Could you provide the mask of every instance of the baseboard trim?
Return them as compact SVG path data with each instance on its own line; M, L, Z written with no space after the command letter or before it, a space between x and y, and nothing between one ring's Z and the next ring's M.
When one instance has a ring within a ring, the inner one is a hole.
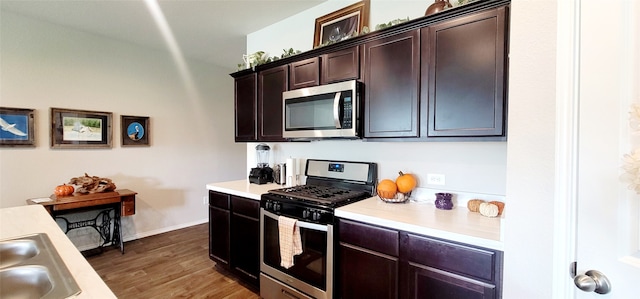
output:
M159 229L143 232L138 233L130 236L123 236L123 241L126 242L135 240L151 236L168 232L189 227L209 222L208 218L203 219L191 222L179 224L174 226L164 227ZM80 251L84 251L94 249L100 244L89 244L85 245L76 247ZM126 253L126 246L125 251Z
M132 236L124 236L123 238L124 242L132 241L138 239L155 235L172 231L201 224L209 222L208 218L203 219L187 223L183 223L175 226L165 227L158 229L150 231L138 233Z

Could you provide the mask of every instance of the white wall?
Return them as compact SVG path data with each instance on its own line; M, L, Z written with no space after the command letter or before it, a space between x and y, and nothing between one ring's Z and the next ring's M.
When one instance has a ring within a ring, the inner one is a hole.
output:
M510 44L509 105L509 124L507 170L507 196L509 200L509 213L505 221L505 247L504 298L552 298L553 274L553 264L554 208L556 199L554 195L555 187L556 89L556 78L557 32L562 25L559 21L557 13L557 1L512 1ZM567 272L562 278L568 279L568 263L565 268Z
M207 221L207 207L203 202L207 183L245 178L245 145L233 143L233 79L227 75L233 71L194 61L188 61L196 93L188 94L169 53L153 50L17 15L3 11L1 17L1 78L0 105L4 107L31 108L36 110L36 148L0 148L0 208L24 205L25 199L50 195L56 185L68 182L70 178L87 174L111 178L119 188L127 188L138 192L136 214L123 220L125 240L157 233ZM113 149L50 149L49 144L49 107L113 112ZM121 147L120 115L150 116L151 147Z

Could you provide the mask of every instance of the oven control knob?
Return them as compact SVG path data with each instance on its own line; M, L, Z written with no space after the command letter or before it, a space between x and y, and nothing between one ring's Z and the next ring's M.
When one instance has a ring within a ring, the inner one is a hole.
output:
M322 212L314 211L312 214L312 220L315 221L316 221L320 220L322 214L320 213Z
M271 201L266 201L265 208L266 206L266 210L271 210L273 207L273 202Z
M309 219L311 214L310 210L306 209L304 210L303 210L302 214L302 218L305 219Z
M273 211L277 212L281 210L282 206L280 203L274 203L273 206Z

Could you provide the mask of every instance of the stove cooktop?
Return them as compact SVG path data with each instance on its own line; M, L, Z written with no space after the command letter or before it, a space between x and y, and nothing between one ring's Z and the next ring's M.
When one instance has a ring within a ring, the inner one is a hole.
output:
M368 195L363 191L351 190L337 187L313 185L302 185L300 186L296 186L279 189L270 190L269 193L280 195L293 199L298 199L325 204L337 204L341 202L363 197Z

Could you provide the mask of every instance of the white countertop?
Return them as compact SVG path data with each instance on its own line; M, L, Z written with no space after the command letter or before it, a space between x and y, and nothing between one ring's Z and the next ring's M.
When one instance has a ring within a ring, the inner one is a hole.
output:
M0 239L8 239L30 234L41 233L46 233L69 270L82 291L76 298L117 298L79 251L62 231L47 211L40 205L29 205L24 206L0 209Z
M377 196L357 202L335 209L335 215L339 217L392 228L405 231L469 244L503 251L503 244L501 236L501 218L490 218L469 211L466 207L455 207L451 210L439 210L431 203L422 202L390 203L383 202Z
M261 195L268 192L269 190L283 188L284 186L273 183L264 184L260 185L250 183L247 178L246 180L229 181L226 182L212 183L206 185L207 189L210 190L229 194L252 199L259 200Z
M475 245L498 250L503 250L502 230L501 224L502 218L489 218L476 213L469 212L464 201L459 202L452 210L439 210L430 202L385 203L376 197L353 203L336 209L335 215L339 217L424 235ZM260 185L249 183L248 179L243 180L206 184L207 189L252 199L259 200L261 194L266 193L270 190L284 187L273 183Z

